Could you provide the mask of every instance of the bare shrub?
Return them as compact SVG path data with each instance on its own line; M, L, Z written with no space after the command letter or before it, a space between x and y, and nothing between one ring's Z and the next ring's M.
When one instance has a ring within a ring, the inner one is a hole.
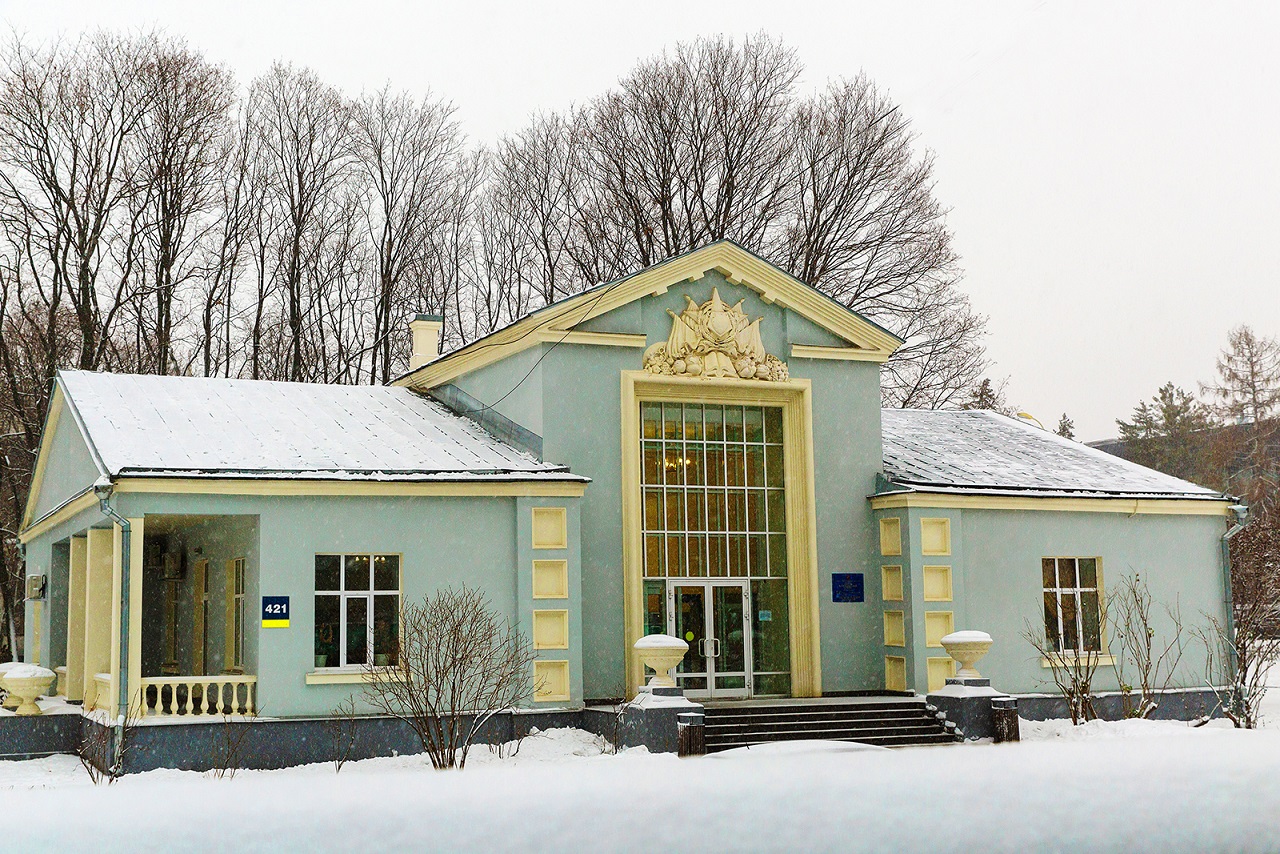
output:
M88 712L85 716L87 722L82 722L79 742L77 746L77 757L94 786L104 781L109 785L124 775L127 756L132 747L142 713L141 704L130 707L119 726L104 713Z
M1253 519L1230 542L1232 608L1230 625L1213 616L1207 616L1207 626L1194 632L1204 649L1206 681L1217 696L1220 711L1238 728L1256 728L1260 721L1260 709L1267 690L1267 674L1280 660L1280 509L1275 502L1268 502L1254 510Z
M498 614L481 591L464 586L445 589L402 607L400 645L391 667L366 666L369 678L365 695L372 706L410 725L436 769L464 768L468 752L477 735L495 715L512 709L531 695L533 688L530 671L534 656L531 645L506 618Z
M1124 577L1110 597L1109 612L1113 617L1112 645L1115 650L1115 668L1121 691L1125 717L1149 718L1157 708L1160 696L1172 683L1173 676L1186 651L1179 603L1162 606L1171 626L1168 636L1158 637L1153 620L1155 601L1145 580L1138 574ZM1129 672L1135 676L1133 683L1126 677Z
M335 773L340 773L343 766L349 759L354 749L357 735L357 724L356 705L354 697L348 697L337 705L325 725L332 745Z
M1066 701L1072 722L1077 724L1098 718L1093 703L1093 692L1092 683L1103 654L1097 651L1059 650L1056 644L1047 636L1043 626L1027 620L1022 635L1048 664L1053 682ZM1100 604L1102 624L1106 623L1105 607Z
M243 767L242 758L243 744L250 730L250 724L243 720L236 721L232 714L223 713L221 725L214 728L210 737L210 773L217 779L233 779L237 771Z

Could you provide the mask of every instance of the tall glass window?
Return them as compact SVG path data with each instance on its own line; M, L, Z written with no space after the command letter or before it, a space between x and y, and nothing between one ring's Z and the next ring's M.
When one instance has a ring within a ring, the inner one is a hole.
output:
M750 579L753 636L752 667L756 694L790 694L785 461L783 413L780 407L645 402L641 404L641 487L643 495L644 592L646 632L664 631L666 578Z
M315 557L315 654L317 667L374 666L395 666L398 660L400 559L398 555L378 554L320 554Z
M773 407L646 403L642 405L642 472L645 575L651 578L709 577L756 578L785 578L787 574L785 478L782 409Z

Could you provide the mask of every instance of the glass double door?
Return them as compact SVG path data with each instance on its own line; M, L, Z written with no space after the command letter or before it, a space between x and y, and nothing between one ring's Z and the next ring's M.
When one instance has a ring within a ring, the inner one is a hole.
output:
M750 600L750 587L747 581L681 580L668 581L667 633L686 640L690 649L676 671L677 684L692 698L717 699L747 698L752 694Z

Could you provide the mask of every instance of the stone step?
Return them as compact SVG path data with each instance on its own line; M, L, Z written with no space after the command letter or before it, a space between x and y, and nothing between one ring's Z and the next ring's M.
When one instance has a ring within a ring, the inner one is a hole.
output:
M867 736L861 735L846 737L831 737L822 740L850 743L857 743L890 748L944 745L956 743L955 737L946 733L936 733L928 735ZM775 738L762 740L742 739L713 743L708 741L706 747L708 753L715 753L739 747L749 747L791 740L805 740L812 736L798 736L794 738Z

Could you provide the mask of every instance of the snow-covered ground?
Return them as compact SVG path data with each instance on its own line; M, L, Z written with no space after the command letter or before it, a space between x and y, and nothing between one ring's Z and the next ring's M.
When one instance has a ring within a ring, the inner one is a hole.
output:
M590 849L654 852L666 849L720 850L963 851L1277 851L1280 842L1280 731L1240 731L1175 723L1134 721L1111 724L1024 723L1025 742L1015 745L975 745L890 751L831 749L818 744L685 760L635 749L610 756L596 737L576 730L552 730L526 739L512 759L478 748L463 772L434 773L423 756L351 762L337 775L330 764L270 772L239 772L232 781L189 772L159 771L128 777L113 786L92 786L73 757L0 763L0 849L53 850L71 840L105 851L171 850L191 843L244 850L469 850L572 851Z

